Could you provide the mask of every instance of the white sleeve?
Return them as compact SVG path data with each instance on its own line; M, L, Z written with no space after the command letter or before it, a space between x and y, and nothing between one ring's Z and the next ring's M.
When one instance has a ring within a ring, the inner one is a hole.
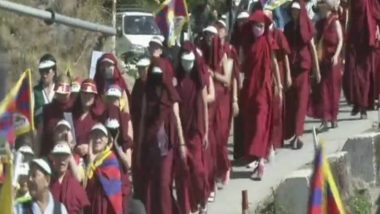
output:
M62 204L61 205L61 214L68 214L66 207Z

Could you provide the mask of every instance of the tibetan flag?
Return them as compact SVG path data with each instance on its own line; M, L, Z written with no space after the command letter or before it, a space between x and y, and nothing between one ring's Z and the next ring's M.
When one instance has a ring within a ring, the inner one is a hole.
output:
M324 209L323 207L324 199L324 193L323 189L325 181L322 165L323 163L321 148L319 147L316 153L315 159L314 162L314 171L312 179L310 184L311 190L310 195L310 199L309 214L322 214Z
M316 154L314 162L314 171L310 185L310 189L309 214L345 214L345 213L342 201L327 159L324 154L323 149L323 145L319 145L317 148Z
M94 172L97 175L95 179L98 179L106 195L108 200L111 204L115 214L121 214L123 210L122 207L122 188L120 166L116 156L113 153L109 146L107 149L97 156L96 160L90 165L88 166L86 179L94 179Z
M32 90L31 75L31 71L29 70L24 71L20 78L4 99L0 104L0 137L6 137L9 143L13 143L16 136L26 133L34 129L33 107Z
M176 41L179 37L181 33L184 23L188 21L188 14L186 0L167 0L163 2L159 9L155 14L155 20L157 24L160 29L162 34L165 38L167 42L168 47L174 46Z
M1 213L9 213L9 214L13 213L13 188L12 183L13 167L12 162L10 158L9 157L6 164L3 164L5 169L5 180L2 186L0 194L0 203Z

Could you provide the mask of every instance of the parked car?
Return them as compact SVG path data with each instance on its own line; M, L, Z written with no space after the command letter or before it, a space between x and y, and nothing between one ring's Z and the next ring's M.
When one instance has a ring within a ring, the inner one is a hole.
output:
M141 55L147 54L147 49L149 42L154 36L161 35L160 29L158 27L154 19L152 12L148 12L143 10L133 9L125 9L127 10L117 12L117 27L118 35L116 41L116 53L124 62L126 66L133 66Z

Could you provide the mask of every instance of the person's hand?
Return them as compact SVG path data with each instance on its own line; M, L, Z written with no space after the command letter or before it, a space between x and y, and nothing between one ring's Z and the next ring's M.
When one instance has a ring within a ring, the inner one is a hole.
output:
M185 144L181 144L180 147L180 155L183 162L186 163L187 155L187 149Z
M339 56L333 56L332 59L332 65L335 66L338 64L339 60Z
M82 157L88 154L89 152L89 145L85 144L81 144L83 145L78 145L75 150L75 152L81 156Z
M208 137L208 133L206 133L203 140L203 145L204 149L207 149L209 145Z
M292 78L290 77L289 76L286 80L286 84L287 88L290 88L291 87L293 83L292 82Z
M236 102L238 101L234 101L233 104L232 109L233 107L233 116L236 117L239 113L239 109L240 111L238 103Z
M315 75L316 81L316 82L318 85L321 81L321 76L320 72L316 72L316 77Z
M94 142L90 141L88 147L87 146L88 152L88 157L89 163L93 163L93 162L95 159L95 154L93 152L93 143Z

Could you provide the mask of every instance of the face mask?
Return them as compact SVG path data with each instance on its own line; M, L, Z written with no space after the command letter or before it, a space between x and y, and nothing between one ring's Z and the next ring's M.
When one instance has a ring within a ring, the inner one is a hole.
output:
M181 59L181 64L184 70L188 73L190 73L192 70L194 66L194 61L192 61Z
M115 67L114 69L114 66L110 66L106 68L105 69L105 78L108 79L113 79L114 71Z
M265 31L265 28L257 27L258 26L253 26L253 30L252 28L253 32L253 35L254 33L255 37L259 37L263 35Z

